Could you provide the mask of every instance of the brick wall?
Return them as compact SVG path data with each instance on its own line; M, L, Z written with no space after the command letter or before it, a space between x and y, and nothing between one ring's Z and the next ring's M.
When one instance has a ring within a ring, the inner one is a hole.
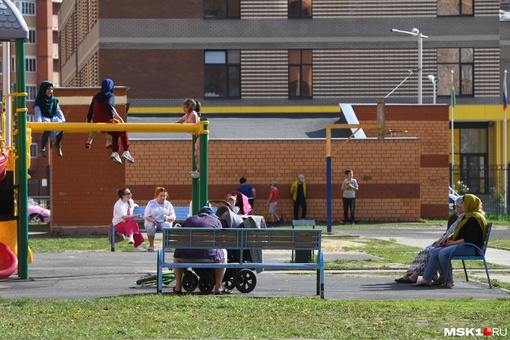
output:
M345 168L352 168L360 186L356 206L358 220L364 222L387 221L417 221L421 218L448 218L448 106L421 107L409 106L387 106L386 129L408 131L381 141L374 138L348 141L332 140L333 198L333 219L337 221L343 218L340 186ZM103 232L111 220L112 208L117 198L116 189L126 186L133 191L135 201L142 205L152 198L155 186L164 186L168 189L171 202L177 206L188 205L191 198L191 181L188 172L191 168L191 141L131 141L131 152L137 161L133 164L116 165L109 159L110 151L104 148L105 135L99 133L90 150L84 149L87 133L66 133L64 141L64 158L51 157L52 231L56 233L88 233ZM294 208L288 192L298 173L304 173L308 184L308 218L326 222L326 144L324 140L259 140L243 141L209 140L209 199L220 199L237 188L239 178L244 176L257 190L254 212L267 217L268 182L276 179L283 198L278 211L291 220ZM84 121L88 105L63 104L62 108L67 114L68 121ZM376 106L354 106L361 123L375 123ZM61 99L72 92L62 90L55 95ZM92 96L97 90L83 90L83 96ZM125 113L124 105L116 107L120 113ZM375 131L367 131L368 137L375 136Z

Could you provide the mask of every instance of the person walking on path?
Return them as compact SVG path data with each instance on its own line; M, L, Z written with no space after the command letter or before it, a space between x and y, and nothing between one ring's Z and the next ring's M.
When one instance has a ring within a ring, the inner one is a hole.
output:
M299 178L291 185L290 192L292 199L294 203L294 220L298 220L299 212L299 207L301 207L302 211L301 215L301 219L306 219L307 208L306 195L306 184L304 174L300 174L296 177Z
M34 111L37 122L55 122L62 123L66 121L63 113L60 108L58 99L55 98L53 94L53 85L50 81L46 80L40 84L38 93L34 102ZM41 149L39 153L40 157L47 157L46 148L48 141L56 137L56 148L58 156L63 157L61 143L64 133L63 131L44 131L42 136Z
M339 223L346 224L349 222L353 225L355 224L355 202L356 192L359 188L357 180L353 178L353 172L350 168L344 171L346 177L342 184L341 188L343 199L344 216L344 220ZM348 215L349 209L351 217L349 221Z
M282 214L279 218L276 212L278 204L280 197L279 191L276 186L277 185L276 181L272 180L271 180L269 185L270 187L270 194L268 199L269 211L269 212L271 216L271 222L272 224L279 223L283 223L283 216Z

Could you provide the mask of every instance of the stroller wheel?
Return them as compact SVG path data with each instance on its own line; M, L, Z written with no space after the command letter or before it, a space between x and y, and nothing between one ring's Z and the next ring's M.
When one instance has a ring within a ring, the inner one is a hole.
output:
M205 294L208 294L213 291L215 282L215 280L214 271L211 275L211 273L212 272L208 271L201 275L198 282L198 286L200 291Z
M197 274L195 273L191 270L187 269L184 273L183 275L182 282L182 286L186 291L191 292L195 290L197 288L199 280Z
M257 280L254 272L248 269L242 269L237 273L235 281L236 281L236 289L242 293L249 293L255 288Z
M231 268L228 268L225 273L223 281L224 285L228 290L232 290L235 288L235 284L236 270Z

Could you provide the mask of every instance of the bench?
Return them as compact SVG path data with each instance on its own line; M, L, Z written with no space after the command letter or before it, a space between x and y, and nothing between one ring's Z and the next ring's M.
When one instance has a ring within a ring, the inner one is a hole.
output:
M175 219L174 223L183 223L189 216L189 206L174 206L174 211L176 215L176 219ZM114 228L113 224L110 224L109 239L111 244L111 252L115 252L115 243L124 240L123 234L116 232ZM136 206L133 210L133 215L141 214L143 216L145 212L146 206ZM145 229L144 221L146 220L142 217L138 218L139 217L133 219L138 222L139 228L143 232ZM213 211L216 212L217 208L212 206ZM110 235L116 235L116 237L111 237Z
M174 211L176 215L176 219L174 223L178 222L182 223L184 221L188 218L189 210L189 206L174 206ZM111 244L111 252L115 252L115 243L124 240L123 234L116 232L114 228L113 224L111 224L108 236ZM146 206L136 206L133 210L134 215L140 214L143 216L145 212ZM138 222L139 227L141 231L145 230L145 226L144 223L145 219L143 217L139 218L138 217L133 219ZM115 234L115 237L110 236Z
M317 278L316 289L316 294L324 299L324 259L321 247L322 230L318 229L268 229L246 228L226 228L222 229L210 228L163 228L163 249L158 250L157 263L157 293L162 294L162 278L163 268L215 268L252 269L315 270ZM172 258L167 262L164 251L167 247L172 248L205 249L216 249L239 250L240 258L238 263L206 263L202 262L180 263L174 263ZM284 262L272 263L256 263L243 261L244 250L302 250L317 251L317 263L288 263Z
M485 240L481 249L474 244L470 243L464 243L457 246L456 250L462 247L470 247L476 249L476 255L455 255L455 251L450 254L450 265L452 260L461 260L462 262L466 281L469 281L467 271L465 264L465 260L479 260L483 261L484 266L489 286L489 289L493 287L490 277L486 260L485 255L487 249L492 227L492 222L490 222L487 229L486 234Z

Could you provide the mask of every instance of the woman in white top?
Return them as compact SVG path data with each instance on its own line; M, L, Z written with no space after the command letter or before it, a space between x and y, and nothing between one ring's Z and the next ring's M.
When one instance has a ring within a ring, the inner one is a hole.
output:
M113 217L112 222L116 231L128 236L128 243L134 245L136 251L145 252L145 249L140 245L144 242L144 238L140 231L138 225L138 223L133 219L137 217L142 217L141 214L133 214L133 210L135 205L131 198L132 192L127 188L118 189L119 200L115 204L113 210Z
M149 241L149 245L148 252L154 252L154 243L155 235L158 230L162 232L162 228L170 228L176 217L174 209L171 203L167 200L168 194L164 187L156 187L155 194L155 199L149 201L144 212L145 218L145 223L144 223Z

